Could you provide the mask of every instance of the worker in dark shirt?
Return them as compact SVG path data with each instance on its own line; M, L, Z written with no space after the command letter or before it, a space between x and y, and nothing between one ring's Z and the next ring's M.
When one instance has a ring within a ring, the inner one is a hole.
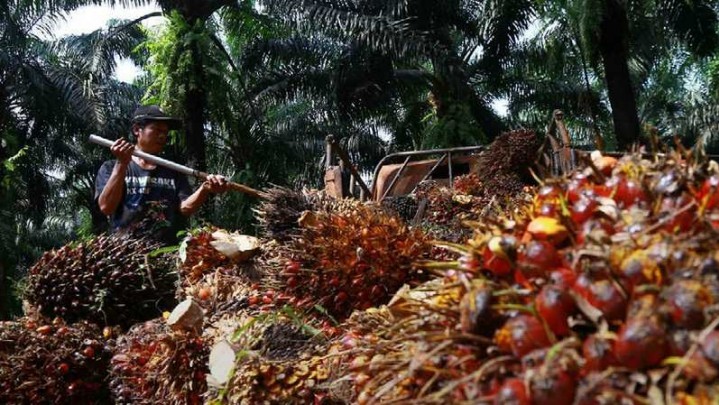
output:
M154 234L161 240L171 242L179 230L183 228L185 218L195 213L211 194L227 191L228 182L222 176L209 175L204 183L193 192L186 176L163 167L159 167L132 154L134 149L156 155L161 153L166 143L169 130L178 129L181 125L181 121L166 114L157 106L140 106L133 115L132 130L136 141L134 145L122 138L115 141L110 150L116 159L104 163L97 174L95 197L101 211L110 218L111 231L115 231L131 227L146 218L148 209L160 210L159 215L169 226Z

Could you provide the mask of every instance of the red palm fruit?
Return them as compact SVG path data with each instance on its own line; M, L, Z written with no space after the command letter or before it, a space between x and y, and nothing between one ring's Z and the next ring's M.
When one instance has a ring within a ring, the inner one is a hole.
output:
M692 229L696 215L695 210L683 208L692 202L692 198L684 192L683 194L677 197L664 197L661 202L660 208L658 214L660 218L667 218L667 219L662 229L672 233L677 232L686 232ZM683 209L680 213L679 211Z
M553 185L545 185L540 188L537 193L537 197L540 202L546 201L550 201L554 200L558 198L562 192L561 188L557 185Z
M300 268L301 267L299 262L294 260L288 262L285 267L285 273L289 274L290 275L296 274L299 272Z
M519 257L518 261L522 269L523 273L529 277L539 277L546 276L546 273L558 266L561 262L561 258L553 245L546 241L541 241L533 240L526 244L523 249L519 252Z
M64 375L68 373L70 369L70 366L66 363L61 363L58 367L58 369L57 370L60 375Z
M343 291L341 291L335 295L334 299L334 303L338 305L344 303L346 300L347 302L348 297L347 293Z
M573 285L576 281L577 277L576 273L572 270L568 268L563 267L555 270L550 273L549 278L550 282L557 287L561 289L566 289Z
M534 350L549 346L550 342L542 323L534 316L521 314L507 321L503 327L498 331L496 339L500 342L505 340L514 355L520 358Z
M705 319L704 314L704 309L712 304L712 298L710 293L706 287L700 282L695 280L677 280L666 290L664 295L670 315L674 325L680 328L693 329L703 328Z
M512 270L511 263L506 259L492 252L489 248L485 248L483 255L483 267L492 273L497 276L505 276L510 274Z
M633 370L638 370L658 365L663 360L667 353L667 342L666 333L663 326L655 317L640 317L631 319L621 327L614 345L614 352L619 364Z
M380 285L374 285L371 290L370 293L370 297L374 299L378 299L384 296L386 293L385 289Z
M642 185L639 181L632 179L620 178L614 197L620 207L630 207L636 204L647 203L648 198L643 189Z
M517 405L530 405L532 404L523 381L518 378L510 378L505 381L497 393L494 402L497 405L504 405L508 404Z
M617 365L617 361L614 355L612 341L602 335L596 334L590 336L584 341L582 349L583 356L585 361L583 369L585 373L596 371L601 371L611 366Z
M533 377L530 384L530 388L531 400L533 405L569 405L573 404L577 385L577 379L564 370L548 369L546 371L540 372Z
M597 201L591 197L581 196L572 206L570 210L571 218L574 224L581 225L592 217L598 205Z
M492 290L488 285L483 285L469 290L462 298L459 305L461 330L465 333L479 334L494 329L487 327L492 324L495 318L491 307L493 299Z
M567 291L551 285L545 285L540 292L535 298L535 305L539 314L545 321L554 334L558 336L566 336L570 334L568 318L576 312L577 308L573 298Z
M685 330L674 330L669 333L668 342L668 356L674 356L681 357L685 355L690 348L693 343L692 337L689 331Z
M697 196L700 205L700 207L703 203L706 209L713 209L719 206L719 175L713 175L704 181L700 190Z
M708 334L704 339L701 344L700 348L703 355L714 363L714 364L719 365L719 331L713 331Z
M590 286L586 298L589 303L596 308L601 311L605 318L609 321L622 320L625 315L627 307L627 302L616 285L610 280L606 279L592 282Z
M582 173L576 173L569 182L567 186L567 198L570 203L574 203L578 201L586 192L591 190L588 177Z

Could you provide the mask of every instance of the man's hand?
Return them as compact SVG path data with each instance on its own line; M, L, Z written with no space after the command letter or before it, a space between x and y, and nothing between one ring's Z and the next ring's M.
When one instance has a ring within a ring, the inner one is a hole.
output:
M112 153L120 164L126 166L128 165L132 157L132 153L134 150L135 146L122 138L116 140L113 144L110 149Z
M214 193L223 193L229 190L229 184L227 180L223 176L211 174L207 176L206 181L202 185L202 189L209 192Z
M188 198L181 202L180 211L184 216L189 216L196 212L207 199L210 193L222 193L229 190L229 183L223 176L217 175L208 175L204 183L191 195Z

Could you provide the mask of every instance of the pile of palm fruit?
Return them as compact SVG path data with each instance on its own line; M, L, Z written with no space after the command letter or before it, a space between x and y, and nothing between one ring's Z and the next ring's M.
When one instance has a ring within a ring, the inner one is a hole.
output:
M415 227L394 207L328 199L320 193L274 188L256 210L262 233L258 250L242 260L229 256L220 229L203 228L191 232L175 253L147 241L114 234L48 253L32 270L26 298L37 314L1 326L0 335L0 402L117 403L389 403L603 404L664 403L702 404L719 395L719 305L719 166L679 151L663 157L625 156L619 160L597 154L571 175L544 179L535 187L528 172L512 170L512 164L527 168L534 162L535 138L532 132L518 131L502 135L481 162L494 176L472 174L455 179L453 188L423 185L416 196L427 200L426 211ZM159 317L168 296L173 302L194 299L195 328L176 328L174 313Z
M455 242L463 242L472 234L471 229L464 224L468 221L477 221L495 211L506 211L529 197L528 192L529 186L537 184L532 175L532 171L538 158L537 153L539 142L534 131L517 130L501 134L480 157L478 163L478 173L472 173L455 178L451 188L434 181L427 181L419 185L415 193L415 200L426 202L426 211L422 216L421 224L423 228L436 239Z
M21 403L83 404L88 403L103 403L109 401L109 391L105 382L107 377L112 345L103 335L103 330L97 326L87 322L79 322L72 325L67 325L59 319L48 321L40 317L29 316L12 321L0 322L0 403L8 404Z
M599 156L586 169L566 178L548 179L535 193L531 203L476 224L474 237L465 244L442 243L458 255L455 261L426 263L442 277L398 296L388 308L351 318L342 341L350 352L344 359L354 384L353 403L379 403L399 401L438 403L468 402L504 404L704 403L717 396L717 372L719 365L719 310L719 238L719 167L714 163L698 163L678 153L667 157L646 159L634 154L618 160Z

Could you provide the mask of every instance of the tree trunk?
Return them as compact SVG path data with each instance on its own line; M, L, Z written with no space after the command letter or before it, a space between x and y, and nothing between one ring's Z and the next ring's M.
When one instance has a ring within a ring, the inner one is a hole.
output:
M183 101L186 127L185 130L188 164L198 170L202 171L206 171L207 167L204 126L205 120L206 96L205 89L200 86L191 84L203 83L204 67L202 63L201 54L197 44L194 40L190 45L191 49L193 68L193 78L187 78L189 83L187 84L188 90Z
M604 67L609 99L611 105L613 122L617 140L617 146L619 150L626 150L634 143L639 142L640 128L635 97L628 68L628 39L629 29L626 9L623 0L604 0L604 13L600 26L600 38L599 45Z

